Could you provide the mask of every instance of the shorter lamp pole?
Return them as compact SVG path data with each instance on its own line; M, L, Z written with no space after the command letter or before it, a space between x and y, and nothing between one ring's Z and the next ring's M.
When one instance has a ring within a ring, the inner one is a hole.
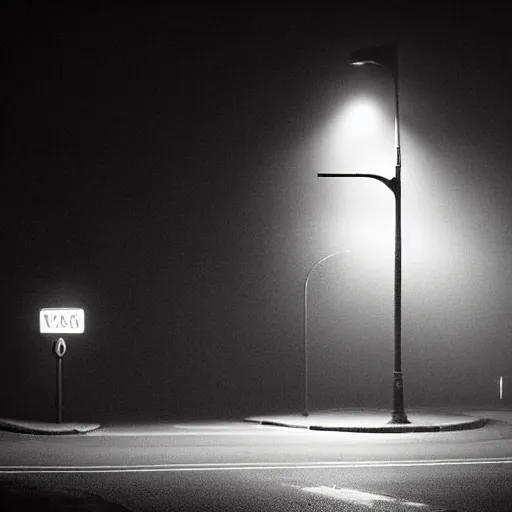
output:
M303 416L309 416L308 399L308 375L309 371L308 366L308 297L308 283L312 272L318 265L336 255L349 253L349 250L341 250L328 255L316 262L310 269L307 274L304 284L304 330L303 334L304 338L304 405Z

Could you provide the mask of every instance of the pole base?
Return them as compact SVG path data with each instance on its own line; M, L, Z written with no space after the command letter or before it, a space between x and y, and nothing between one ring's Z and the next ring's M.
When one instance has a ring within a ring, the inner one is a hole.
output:
M396 412L392 412L392 417L388 424L410 424L410 422L407 417L405 412L398 413Z

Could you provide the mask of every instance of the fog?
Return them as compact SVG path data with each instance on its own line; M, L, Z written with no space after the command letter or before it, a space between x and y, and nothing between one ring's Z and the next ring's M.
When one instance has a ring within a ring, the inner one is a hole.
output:
M351 50L395 41L399 49L403 168L403 363L405 406L497 404L499 376L504 376L504 398L512 392L510 325L511 286L510 121L512 112L505 28L489 38L473 31L478 24L492 21L475 12L446 12L441 22L428 13L437 30L424 30L415 13L397 7L367 15L363 6L333 13L240 11L209 7L130 10L31 8L10 8L5 22L7 92L4 99L4 249L0 403L3 417L50 419L54 416L55 361L51 353L52 337L38 333L40 308L72 306L85 308L85 334L69 336L64 363L64 420L105 420L238 416L265 412L302 410L304 373L304 280L315 262L336 251L349 250L319 265L310 276L308 313L310 407L391 407L393 356L393 193L374 180L317 178L319 172L371 172L393 176L393 83L383 68L349 66ZM358 124L355 103L369 100L377 116Z

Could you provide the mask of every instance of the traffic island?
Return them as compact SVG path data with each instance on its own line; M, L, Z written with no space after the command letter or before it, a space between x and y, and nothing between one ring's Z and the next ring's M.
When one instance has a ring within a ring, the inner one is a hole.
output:
M34 421L10 419L0 419L0 430L25 434L46 435L59 435L82 434L99 429L102 425L87 423L57 423Z
M485 418L477 418L462 414L449 414L442 412L419 410L412 410L407 412L409 423L400 424L390 423L391 416L389 410L375 409L330 409L332 410L311 412L308 416L299 414L271 415L248 417L243 421L262 425L305 429L319 431L350 432L357 433L386 433L441 432L467 430L481 428L489 421Z

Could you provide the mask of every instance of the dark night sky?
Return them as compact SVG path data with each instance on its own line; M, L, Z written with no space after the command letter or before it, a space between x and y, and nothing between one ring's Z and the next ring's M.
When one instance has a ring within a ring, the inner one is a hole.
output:
M55 365L49 340L38 333L38 310L43 307L74 306L86 309L86 333L69 339L64 364L65 419L161 418L224 415L300 409L302 401L303 284L313 263L336 250L350 249L350 254L334 258L317 269L310 286L311 405L318 408L363 405L390 406L392 367L392 196L380 184L357 180L318 180L317 171L357 171L361 166L387 163L381 173L393 173L392 84L383 69L349 67L348 57L353 49L391 42L399 46L402 126L404 246L403 362L407 405L490 403L496 400L496 378L508 375L512 394L512 341L510 337L512 215L510 174L512 114L509 34L502 12L450 3L442 8L417 8L401 2L358 2L352 9L311 3L289 6L165 4L131 8L91 2L80 7L24 7L15 2L3 12L4 83L3 224L2 321L0 415L47 419L53 415ZM334 128L336 116L361 92L376 98L384 113L384 128L376 138L369 134L357 147L347 142L357 135L352 126L343 138Z

